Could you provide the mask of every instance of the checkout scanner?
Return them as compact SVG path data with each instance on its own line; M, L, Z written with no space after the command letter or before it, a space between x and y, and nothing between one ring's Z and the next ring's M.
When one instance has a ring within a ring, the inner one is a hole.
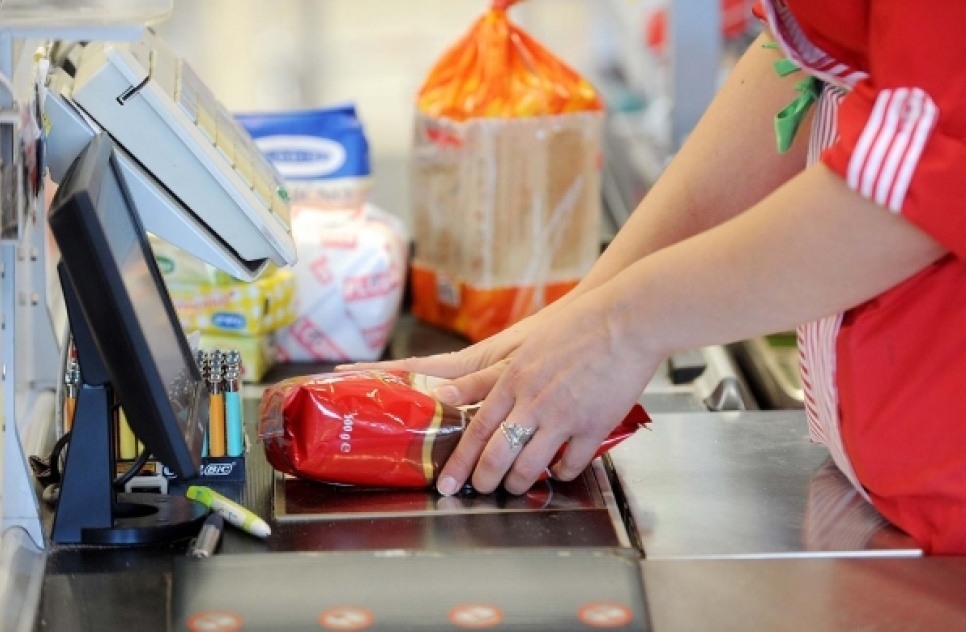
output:
M15 1L4 5L0 27L0 70L7 79L16 71L36 77L28 93L20 81L3 81L0 105L4 173L29 172L21 155L32 128L37 130L37 160L55 182L63 182L86 148L109 146L114 179L125 184L125 208L136 209L139 232L148 231L241 280L255 280L268 265L289 266L297 260L289 219L287 194L276 171L195 74L150 29L129 27L123 11L110 16ZM0 551L0 629L22 629L31 620L51 548L38 524L44 520L28 470L20 436L27 428L32 440L53 432L53 384L45 375L56 372L53 361L65 311L70 313L77 339L78 294L92 295L90 286L79 293L62 266L60 279L71 289L60 298L52 260L44 255L48 245L42 190L5 178L2 182L4 223L3 266L4 425L0 445L3 451L0 503L3 530ZM196 424L170 421L147 430L160 456L176 454L176 470L190 476L195 458L178 447L181 442L197 448ZM45 37L81 38L69 63L51 68L47 59L34 56L32 64L19 39ZM174 518L164 515L146 530L137 525L118 538L112 535L101 543L128 544L154 540L142 537L165 521L194 526L202 514ZM67 529L54 528L50 538L59 542L80 541L63 533L82 531L93 506L84 502L86 492L74 495L72 514L83 518ZM111 393L102 393L90 417L109 415ZM86 42L92 32L97 37L140 37L135 42ZM108 461L92 467L110 485ZM109 524L116 519L108 506L106 532L120 533ZM157 400L171 399L170 384L164 384ZM138 5L137 15L160 6L156 2ZM183 368L195 370L190 354L182 353ZM91 339L87 357L103 355ZM23 109L35 115L39 125L31 128ZM91 376L106 377L95 359ZM70 225L63 225L60 236L69 239ZM71 478L84 479L80 463ZM53 370L37 373L37 362ZM21 356L31 361L20 370ZM153 355L165 352L155 344ZM169 320L178 325L172 308Z
M168 510L184 498L158 504L145 494L135 503L112 491L110 480L93 472L114 472L109 420L115 390L136 433L156 457L184 478L196 473L207 414L207 396L199 403L203 383L148 244L149 231L240 279L253 281L270 262L283 267L296 262L286 191L279 175L245 132L185 62L177 56L148 28L136 42L77 44L49 77L44 105L51 178L60 184L48 218L62 256L58 270L81 366L82 384L75 420L84 424L83 433L73 432L51 537L58 543L137 544L184 536L201 518L188 501L177 515Z
M137 42L87 43L65 68L52 71L45 103L50 173L58 183L71 163L99 130L107 132L117 146L118 160L146 230L243 281L254 280L270 262L282 267L294 264L297 258L290 225L287 195L280 176L246 133L186 63L177 56L148 28Z

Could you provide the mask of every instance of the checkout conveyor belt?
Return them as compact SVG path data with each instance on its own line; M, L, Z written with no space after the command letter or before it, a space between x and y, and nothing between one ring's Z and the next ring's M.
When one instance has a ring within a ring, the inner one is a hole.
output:
M206 560L186 560L184 544L122 549L53 546L48 553L35 629L47 631L108 630L295 630L299 629L460 630L474 623L498 630L585 630L599 628L634 630L774 629L845 630L876 626L949 630L966 621L966 558L924 558L909 537L884 524L868 503L852 494L823 448L809 442L803 411L710 410L699 394L708 384L676 384L659 376L641 396L654 422L596 461L576 481L540 483L524 496L465 494L446 499L431 491L333 489L277 476L256 442L246 461L246 482L212 487L269 518L274 533L265 541L229 528L217 555ZM418 340L441 333L416 330L408 338L419 342L416 352L444 348L449 338ZM246 420L257 419L258 389L246 389ZM288 374L326 367L284 367ZM414 350L397 348L392 355L412 355ZM714 368L705 375L711 384L717 380Z
M627 629L648 629L638 554L630 544L601 460L573 482L540 483L524 496L464 494L446 499L429 490L353 490L310 484L276 475L257 446L248 455L246 484L211 485L264 516L271 516L272 535L264 541L227 529L218 555L206 560L186 560L183 542L159 547L118 549L56 546L49 557L38 619L43 630L200 630L219 621L228 626L235 616L247 630L316 629L322 612L338 612L343 620L369 615L386 624L370 629L413 630L460 629L452 620L461 605L470 609L466 617L484 617L486 604L493 604L511 630L521 621L541 621L555 630L587 629L583 619L627 617ZM257 399L247 399L247 419L257 418Z
M493 629L564 630L606 627L631 630L730 629L851 629L900 621L922 623L920 629L955 629L953 623L966 621L966 600L953 598L966 582L966 558L923 558L908 538L878 521L867 505L859 521L816 520L815 498L828 498L825 483L832 482L832 506L842 506L842 494L823 448L810 443L801 411L739 411L654 415L653 423L600 459L573 484L552 483L523 497L466 495L449 502L430 491L409 493L368 491L302 517L278 514L280 504L309 505L311 491L277 478L256 447L250 455L248 482L219 489L272 519L273 534L265 542L229 529L219 554L207 560L186 560L182 544L140 549L53 548L48 559L37 630L319 629L319 621L355 622L366 627L340 629L407 630L465 629L462 620L494 622ZM240 628L205 628L217 621L230 625L234 616L246 624ZM340 491L318 490L327 503ZM824 539L814 540L810 528L817 525Z

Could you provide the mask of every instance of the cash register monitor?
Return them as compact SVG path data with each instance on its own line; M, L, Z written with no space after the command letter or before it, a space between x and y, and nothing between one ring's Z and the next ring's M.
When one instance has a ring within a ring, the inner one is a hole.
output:
M208 393L176 314L121 173L110 137L102 132L91 140L64 176L49 212L49 225L62 255L58 269L82 376L52 536L57 543L136 544L196 536L206 508L185 498L158 494L127 494L115 492L114 419L119 401L135 434L153 456L181 477L188 478L197 474L208 411Z

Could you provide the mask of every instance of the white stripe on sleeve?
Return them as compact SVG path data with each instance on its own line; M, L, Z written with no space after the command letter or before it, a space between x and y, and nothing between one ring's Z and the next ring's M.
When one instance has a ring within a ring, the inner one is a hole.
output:
M861 179L868 155L882 125L888 101L891 96L891 90L888 95L884 92L880 94L875 103L871 114L860 136L849 162L846 179L849 187L856 191L861 193Z
M888 200L894 182L902 160L910 144L912 134L907 131L897 134L889 151L880 174L873 199L880 200ZM909 107L912 117L918 120L921 115L923 107L923 99L916 95L912 95L909 100ZM911 129L911 124L906 127Z
M896 212L900 211L914 172L925 145L938 117L938 108L926 92L919 88L899 88L882 90L876 99L872 112L861 134L848 166L846 179L850 187L865 197Z
M924 100L922 113L916 124L910 145L901 162L899 171L896 176L892 191L886 204L889 209L895 212L900 212L904 200L916 166L929 136L935 125L938 118L938 108L929 96L923 92Z

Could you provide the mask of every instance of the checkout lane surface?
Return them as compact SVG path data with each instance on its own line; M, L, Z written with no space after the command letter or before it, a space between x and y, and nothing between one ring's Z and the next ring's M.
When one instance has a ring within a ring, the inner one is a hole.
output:
M922 555L915 541L885 522L870 504L860 497L830 460L826 447L810 442L803 411L740 411L717 413L655 414L648 431L639 432L607 454L616 473L616 487L621 491L636 543L649 559L771 558L823 556Z
M571 484L555 483L551 495L539 487L525 497L467 495L445 500L433 492L362 492L347 497L323 487L317 497L334 511L314 511L311 486L275 477L256 442L247 464L247 482L215 488L269 518L274 532L265 542L228 528L218 554L210 560L185 560L183 542L161 547L119 550L55 547L49 556L36 630L187 629L194 614L237 604L261 604L247 629L319 629L317 618L306 628L306 610L290 604L329 604L334 595L352 594L379 611L383 629L459 629L439 608L441 590L447 598L509 600L498 629L590 629L565 603L549 601L539 587L555 586L568 601L582 601L570 588L596 579L584 595L593 604L618 603L623 609L592 612L615 623L631 612L631 618L613 629L855 629L861 626L936 629L935 623L966 622L966 599L953 599L966 584L966 558L924 559L902 534L883 529L870 508L832 494L832 506L853 509L836 513L861 520L830 520L818 531L834 544L821 551L806 536L816 488L838 489L824 449L809 442L802 411L655 413L653 424L616 448ZM257 400L249 390L246 403L249 437L254 437ZM474 589L474 576L508 589L487 592ZM434 625L411 619L413 612L437 613ZM303 617L283 627L282 616ZM281 591L278 599L270 599L269 585ZM846 589L851 598L831 598ZM528 595L523 605L510 597Z
M42 630L183 629L194 614L241 603L260 604L247 629L259 629L255 623L306 614L291 609L293 591L301 595L301 604L327 604L353 586L360 603L387 616L397 613L396 625L380 629L459 629L440 619L439 627L412 622L413 612L436 612L445 585L447 604L457 595L500 601L514 594L545 595L531 584L558 586L569 601L577 598L563 586L595 578L585 595L591 604L607 601L598 586L607 577L612 594L635 615L625 629L798 629L855 629L864 625L887 625L894 629L941 629L918 625L942 623L947 630L966 620L966 599L956 600L966 585L966 559L904 557L916 552L898 537L891 553L844 547L811 558L805 533L810 483L826 470L823 450L807 442L801 413L752 412L657 416L651 430L642 432L610 454L632 522L631 539L644 550L620 545L612 523L596 508L597 499L577 510L501 511L516 500L492 496L488 509L456 513L431 492L421 492L427 509L401 516L346 517L346 511L307 520L272 520L273 534L266 542L229 530L215 559L185 561L183 543L162 547L114 550L62 547L51 552L37 627ZM274 474L254 451L246 484L221 489L269 516ZM513 601L502 629L549 629L538 622L553 622L553 629L568 629L558 616L565 604L557 601L545 611ZM473 590L473 577L514 588L508 592ZM755 445L771 435L788 439L759 454ZM763 460L775 466L787 459L783 476L754 464ZM659 475L672 462L681 466L681 477ZM851 533L854 527L833 523L828 529ZM699 503L713 493L718 498L715 508ZM724 479L714 490L706 484L708 477ZM595 525L584 520L593 514L599 518ZM628 571L628 558L640 571Z
M39 630L94 630L127 629L151 630L192 629L186 622L196 611L253 604L246 629L301 629L308 619L290 609L291 591L302 591L306 604L317 603L338 592L346 581L357 587L358 601L378 611L388 590L405 595L415 612L425 608L443 581L466 600L474 595L466 585L468 578L487 576L496 582L525 592L535 573L560 590L593 572L612 576L611 584L586 593L590 602L619 600L634 613L632 630L646 619L637 554L630 546L600 462L574 482L546 484L523 496L465 494L448 500L431 491L370 490L347 496L330 488L283 479L270 468L257 442L247 458L247 481L210 486L270 519L272 535L263 541L226 527L220 549L214 560L184 560L185 542L161 546L123 549L55 546L49 558L37 621ZM411 623L395 605L382 615L395 617L389 627L372 629L457 629L444 620L439 627ZM508 623L559 611L524 603L506 609ZM246 399L246 420L257 419L257 399ZM296 507L314 507L314 513L295 516L276 513L296 511ZM389 578L406 575L409 581L388 585ZM378 569L367 581L358 569ZM554 619L554 629L569 629ZM272 619L276 625L255 626ZM318 501L334 507L330 513ZM218 592L227 582L231 590ZM253 439L254 426L246 428Z

